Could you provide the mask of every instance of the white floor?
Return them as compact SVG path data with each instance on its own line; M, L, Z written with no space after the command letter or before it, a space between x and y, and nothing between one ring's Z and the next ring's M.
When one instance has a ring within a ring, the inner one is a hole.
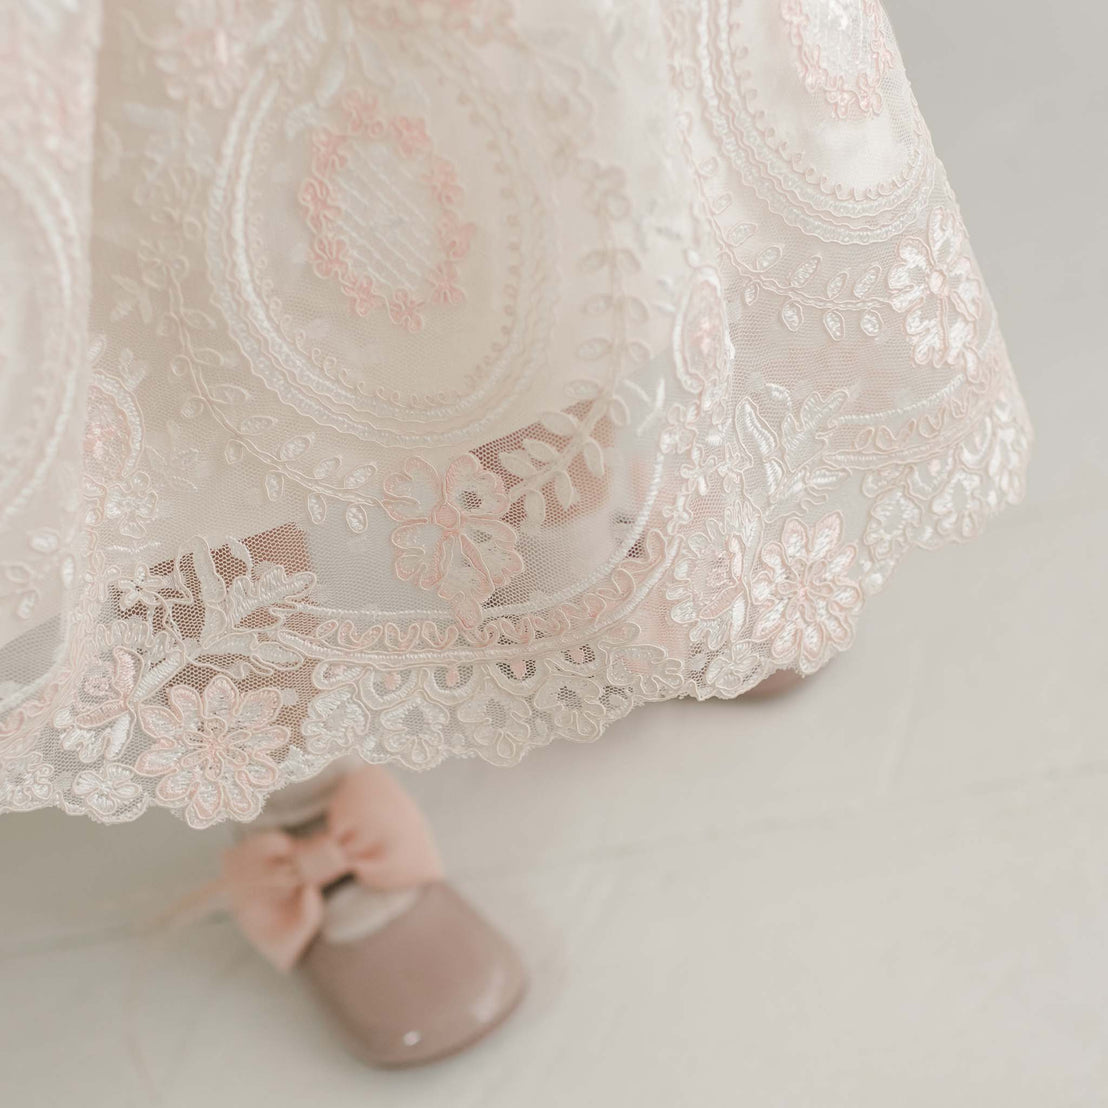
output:
M140 936L132 924L211 872L227 832L194 833L161 812L109 830L47 812L0 821L0 1104L6 1107L349 1108L560 1108L564 1106L839 1108L1072 1108L1108 1105L1108 728L1102 706L1108 650L1108 378L1104 338L1108 293L1105 137L1108 101L1100 54L1108 26L1101 4L1006 5L1003 23L992 0L888 0L920 99L949 167L1023 377L1040 438L1028 502L973 546L918 557L871 610L857 648L785 702L673 704L632 715L597 746L547 749L513 772L459 763L411 781L439 830L456 882L518 939L533 972L533 990L515 1020L474 1052L422 1072L391 1076L362 1069L331 1040L296 981L274 976L222 922Z

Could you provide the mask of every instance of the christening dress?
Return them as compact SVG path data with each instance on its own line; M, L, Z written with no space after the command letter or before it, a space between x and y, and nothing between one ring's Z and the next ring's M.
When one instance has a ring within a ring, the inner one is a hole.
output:
M673 697L736 697L778 668L810 674L852 643L862 610L910 549L968 539L1022 492L1031 431L983 282L879 0L0 0L0 811L52 806L113 822L166 806L194 827L256 817L267 795L348 755L424 769L457 755L509 764L554 739L591 740L638 705Z

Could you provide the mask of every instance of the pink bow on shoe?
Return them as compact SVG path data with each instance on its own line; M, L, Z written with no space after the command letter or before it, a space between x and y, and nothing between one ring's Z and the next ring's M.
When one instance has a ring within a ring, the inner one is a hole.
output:
M324 887L349 874L369 890L390 891L431 883L443 877L442 864L428 826L415 803L385 770L370 766L348 774L338 783L327 807L325 830L300 839L278 829L251 835L225 853L222 884L228 895L230 911L247 938L277 967L286 971L294 965L323 925Z

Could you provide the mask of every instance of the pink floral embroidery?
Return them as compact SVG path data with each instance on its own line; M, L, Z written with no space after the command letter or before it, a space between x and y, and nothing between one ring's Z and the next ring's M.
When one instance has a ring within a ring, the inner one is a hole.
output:
M299 198L306 212L306 220L313 231L321 232L339 218L341 211L335 202L331 187L325 180L309 179L303 183Z
M401 151L408 157L430 150L430 141L426 131L425 122L421 119L412 119L404 117L396 117L391 124L391 130Z
M140 723L156 743L141 754L134 765L139 775L161 777L155 791L159 801L172 808L182 808L189 825L203 828L227 816L247 821L259 815L263 798L277 784L278 768L270 755L289 741L289 729L274 722L283 704L279 688L262 688L243 693L226 676L218 675L199 693L188 685L174 685L168 692L169 707L148 704L140 708Z
M346 133L337 133L326 128L322 128L313 134L311 139L312 151L312 169L317 178L309 177L305 182L305 187L322 187L329 192L330 188L327 178L334 172L347 166L348 158L346 150L348 138Z
M389 316L393 323L403 327L412 334L422 329L424 322L419 310L423 306L423 302L414 298L407 292L399 289L394 295L388 307Z
M321 237L316 239L313 245L313 269L321 277L337 276L344 285L349 281L350 270L347 245L343 240Z
M458 286L458 269L454 263L447 261L439 264L431 275L432 289L431 302L437 304L458 304L464 301L464 293Z
M757 610L753 634L757 640L769 640L771 657L780 664L794 666L806 674L818 669L834 650L846 649L853 640L855 618L863 603L861 588L846 575L857 555L854 545L841 545L844 524L842 514L833 511L810 529L796 516L785 522L781 541L766 543L761 552L761 566L753 576L751 590Z
M434 157L431 161L431 165L424 178L438 201L446 208L455 206L461 201L462 191L457 179L457 173L451 162L439 157Z
M347 119L346 131L352 134L361 134L377 139L384 137L389 127L378 112L378 103L376 97L362 94L358 92L350 92L342 99L342 107Z
M320 127L311 137L311 170L297 194L313 238L310 254L314 271L323 279L336 279L358 316L383 308L392 324L412 334L423 330L425 323L423 312L427 305L456 305L465 301L457 264L468 256L475 227L462 221L456 209L463 195L453 163L435 153L424 120L406 116L386 117L375 96L351 91L341 99L342 121L335 127Z
M509 499L501 477L483 468L474 456L465 454L451 462L441 477L427 461L417 458L409 459L403 472L389 477L384 482L386 512L401 523L392 533L396 576L435 593L451 605L460 623L473 627L481 620L480 606L498 588L523 571L523 562L516 549L516 531L500 518L509 508Z
M368 277L359 278L348 291L353 310L360 316L366 316L371 311L386 304L386 300L378 291L377 287L372 278Z
M887 280L895 310L906 314L904 327L918 365L951 366L962 363L970 354L982 308L982 288L971 261L964 253L964 231L955 213L937 207L930 213L926 240L910 235L900 241L898 253L902 263L889 269Z
M472 238L475 228L474 224L463 224L455 213L448 211L439 222L437 232L442 249L448 260L459 261L466 257L469 252Z

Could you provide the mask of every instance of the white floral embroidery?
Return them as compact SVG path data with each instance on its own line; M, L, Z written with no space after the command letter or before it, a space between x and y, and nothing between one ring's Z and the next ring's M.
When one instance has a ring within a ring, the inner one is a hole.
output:
M121 535L136 539L145 537L147 526L157 518L157 494L150 486L150 476L145 473L137 473L125 482L114 483L108 486L104 499L104 514L106 519L114 523Z
M605 679L612 686L629 689L633 695L644 700L654 700L674 695L681 687L683 682L682 667L676 658L669 657L664 649L655 644L610 646L605 652Z
M436 764L443 756L443 745L449 714L444 708L427 700L424 696L417 695L381 713L378 719L381 732L380 744L392 754L402 754L410 764L423 768Z
M675 602L670 614L673 620L689 627L690 640L716 650L739 635L746 617L746 599L743 583L743 548L738 536L725 534L719 520L709 519L704 529L689 536L673 567L674 584L667 590L667 598Z
M895 560L916 541L921 533L923 514L918 504L899 489L892 489L874 501L864 534L863 540L878 560Z
M998 399L994 412L995 432L986 467L988 482L987 497L990 508L994 509L1006 504L1015 504L1021 501L1025 491L1025 476L1031 444L1029 430L1018 418L1011 398L1002 394Z
M949 538L968 539L976 535L983 525L987 510L987 505L981 476L977 473L958 468L931 502L931 508L937 518L937 528L942 535Z
M135 780L132 768L109 762L97 770L84 768L75 775L72 786L72 793L81 799L94 814L105 819L117 815L144 795L142 788Z
M161 601L161 593L170 587L171 583L169 576L152 573L147 566L140 564L133 566L127 574L117 580L118 602L121 611L125 611L137 605L157 606Z
M83 763L92 763L104 759L113 760L119 756L130 737L134 714L132 700L143 666L142 659L135 652L117 646L112 651L110 663L96 662L85 673L79 689L80 699L58 711L53 722L59 733L59 744L62 749L75 752Z
M771 669L760 656L751 652L745 644L730 647L718 654L705 654L709 659L702 673L701 683L696 690L697 699L704 699L709 696L735 697L754 687Z
M528 746L532 730L530 722L532 711L526 700L507 694L491 680L487 680L482 686L457 708L458 719L469 725L472 737L487 753L491 761L509 764L518 761L520 752Z
M34 751L0 762L0 810L29 810L49 803L55 792L54 776L56 767L45 761L41 752Z
M601 698L601 688L593 679L574 676L557 675L549 679L534 695L534 706L537 711L549 713L555 727L567 737L577 740L590 740L601 733L607 713Z
M301 723L300 728L307 750L314 754L338 754L350 749L366 737L369 726L369 715L365 708L356 700L353 689L347 686L341 686L314 697L309 704L307 716Z
M751 590L757 607L754 638L769 641L771 658L781 665L795 666L804 674L818 669L834 650L843 650L853 641L855 616L862 606L862 593L858 584L846 575L857 557L854 545L842 545L843 517L833 511L809 529L795 516L784 523L781 541L767 543L760 552L761 567L754 573Z
M982 311L982 288L971 260L964 252L964 232L956 214L938 206L929 215L926 240L911 234L900 241L898 252L901 263L890 268L887 279L893 306L898 312L905 313L905 328L917 365L957 365L966 358L976 335L976 325Z

